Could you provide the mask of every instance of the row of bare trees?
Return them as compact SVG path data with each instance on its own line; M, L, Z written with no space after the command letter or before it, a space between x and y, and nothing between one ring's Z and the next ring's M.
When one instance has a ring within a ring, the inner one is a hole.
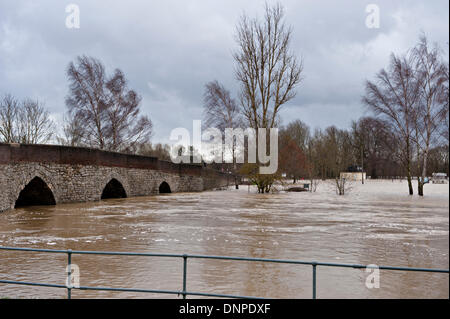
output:
M364 167L372 178L379 176L407 176L409 193L413 195L412 176L418 176L418 193L423 196L423 186L432 166L434 171L443 167L443 163L448 165L448 124L449 68L439 47L428 43L426 37L422 36L416 46L403 55L392 55L388 67L377 73L374 80L366 82L366 89L362 101L372 115L353 122L350 130L340 130L333 126L323 130L315 130L312 135L308 126L300 121L295 121L284 127L280 126L279 113L283 105L296 96L296 89L302 78L303 65L290 48L292 29L284 24L283 9L279 4L272 7L266 5L265 15L262 21L243 15L236 26L236 38L238 49L233 55L235 62L235 73L240 89L235 100L227 89L217 81L208 82L205 87L204 104L204 123L208 126L214 126L223 131L225 127L234 128L238 127L265 128L280 127L280 141L279 154L280 172L271 176L260 176L256 173L259 163L245 165L240 171L249 176L261 192L268 189L281 172L295 179L302 177L338 178L339 174L352 164Z
M448 62L444 61L442 52L437 45L431 46L425 36L421 36L418 44L405 54L400 56L392 54L388 67L377 73L374 81L367 81L365 94L363 101L387 127L395 146L393 154L404 167L408 181L409 194L413 195L412 178L412 164L414 159L420 172L418 183L418 194L423 196L423 188L427 174L427 164L431 149L440 145L446 139L448 146L449 74Z
M352 122L351 128L346 130L341 129L331 126L323 130L317 128L312 134L308 126L299 120L295 120L284 127L280 128L279 166L280 172L295 181L300 178L309 180L312 186L317 179L334 179L338 191L343 181L340 178L340 172L346 171L351 166L361 166L371 179L384 178L403 178L407 171L403 157L402 142L396 135L387 121L374 116L367 116ZM411 174L411 180L415 176L420 182L424 169L423 164L428 175L434 172L443 172L449 175L449 146L447 137L442 136L436 139L429 149L426 164L418 151L414 142L411 149L413 155L410 160ZM437 131L441 133L448 131L448 121L443 121L438 124ZM345 191L342 187L341 192Z
M20 101L11 95L7 94L0 101L0 142L9 143L22 143L29 144L46 143L52 138L55 126L43 104L37 100L27 99Z
M357 142L359 136L353 135L351 131L343 130L331 126L324 130L316 129L312 134L308 125L299 120L295 120L286 126L280 128L280 150L279 154L280 160L280 172L295 181L300 178L309 179L311 187L316 183L317 179L334 179L336 190L340 196L346 192L344 185L345 181L340 178L340 173L346 170L348 166L355 162L357 155Z

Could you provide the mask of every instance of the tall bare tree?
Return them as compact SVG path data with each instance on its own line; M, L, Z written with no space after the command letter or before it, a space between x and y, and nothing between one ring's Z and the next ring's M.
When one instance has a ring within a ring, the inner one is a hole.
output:
M236 39L239 49L234 53L235 67L235 75L240 84L240 92L239 96L242 112L250 127L255 129L262 128L268 129L278 126L279 112L283 105L295 97L297 85L301 82L302 64L291 50L290 45L292 30L290 26L285 25L283 7L279 4L272 7L266 4L264 17L261 21L256 18L252 19L245 15L241 17L236 27ZM257 180L258 191L270 190L271 183L277 178L275 174L271 176L261 176L254 174Z
M444 120L442 121L441 134L443 141L444 142L448 149L449 145L449 103L450 99L449 78L449 69L450 71L449 63L447 62L445 70L445 75L444 90L441 95L440 99L444 105L446 116L444 116Z
M418 181L418 194L423 197L423 188L427 172L427 162L431 146L437 146L441 137L442 124L448 115L448 101L445 97L446 93L448 78L446 75L448 73L446 64L442 60L440 50L436 45L430 48L426 36L421 36L418 44L413 48L412 53L415 60L416 75L419 85L419 99L414 110L414 124L415 134L413 135L417 150L419 167L423 166Z
M152 132L152 123L147 116L140 115L139 105L142 100L135 91L128 89L124 73L117 68L111 77L107 76L103 65L99 60L92 57L82 56L77 58L77 64L70 63L67 72L70 84L70 94L65 100L71 114L84 123L84 133L82 139L84 144L101 149L116 151L135 151L137 145L148 142Z
M240 100L244 115L248 121L251 128L271 128L275 126L278 112L283 105L296 96L295 88L301 82L302 64L291 51L290 44L292 28L285 25L283 9L280 3L271 8L266 4L264 20L252 19L243 14L236 28L236 38L239 49L234 54L236 65L236 77L241 84Z
M69 79L70 87L70 94L66 99L66 104L70 112L75 115L84 123L86 132L85 141L87 145L101 149L106 149L106 125L105 121L106 115L105 109L107 108L105 87L106 77L104 67L100 61L94 58L85 56L77 57L77 66L72 62L70 63L67 71L67 75Z
M405 168L408 181L409 194L413 195L411 164L413 149L412 137L414 128L414 123L413 119L414 111L420 97L420 84L416 77L414 65L414 60L411 54L406 55L399 57L392 54L387 70L383 69L377 73L375 82L366 81L366 91L362 102L369 107L377 116L386 121L391 133L399 143L402 162Z

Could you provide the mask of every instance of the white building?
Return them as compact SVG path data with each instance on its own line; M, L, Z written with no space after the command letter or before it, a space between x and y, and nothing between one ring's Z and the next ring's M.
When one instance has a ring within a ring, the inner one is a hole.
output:
M447 179L447 175L444 173L433 173L432 176L432 183L435 184L446 184L448 183Z
M366 173L364 172L341 172L340 174L340 178L343 179L343 178L350 181L362 181L362 179L366 180Z

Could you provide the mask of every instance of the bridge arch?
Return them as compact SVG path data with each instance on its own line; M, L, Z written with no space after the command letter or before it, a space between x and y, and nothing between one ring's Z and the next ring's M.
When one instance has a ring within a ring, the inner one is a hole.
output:
M50 205L56 205L56 201L53 192L47 183L39 176L35 176L25 185L19 193L15 201L14 208L27 206Z
M171 189L169 184L165 181L163 181L159 186L159 192L160 194L167 193L171 193Z
M123 185L118 179L114 178L112 178L104 187L101 195L101 199L116 198L127 198L127 194Z

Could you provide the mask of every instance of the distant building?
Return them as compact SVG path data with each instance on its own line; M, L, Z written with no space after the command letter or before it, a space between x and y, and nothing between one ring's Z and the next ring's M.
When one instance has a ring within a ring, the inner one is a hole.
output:
M435 184L446 184L448 183L447 179L447 175L444 173L433 173L432 176L432 183Z
M362 181L362 179L366 180L366 174L363 170L363 168L359 166L353 165L354 166L349 166L345 172L341 172L340 174L340 178L352 181Z

